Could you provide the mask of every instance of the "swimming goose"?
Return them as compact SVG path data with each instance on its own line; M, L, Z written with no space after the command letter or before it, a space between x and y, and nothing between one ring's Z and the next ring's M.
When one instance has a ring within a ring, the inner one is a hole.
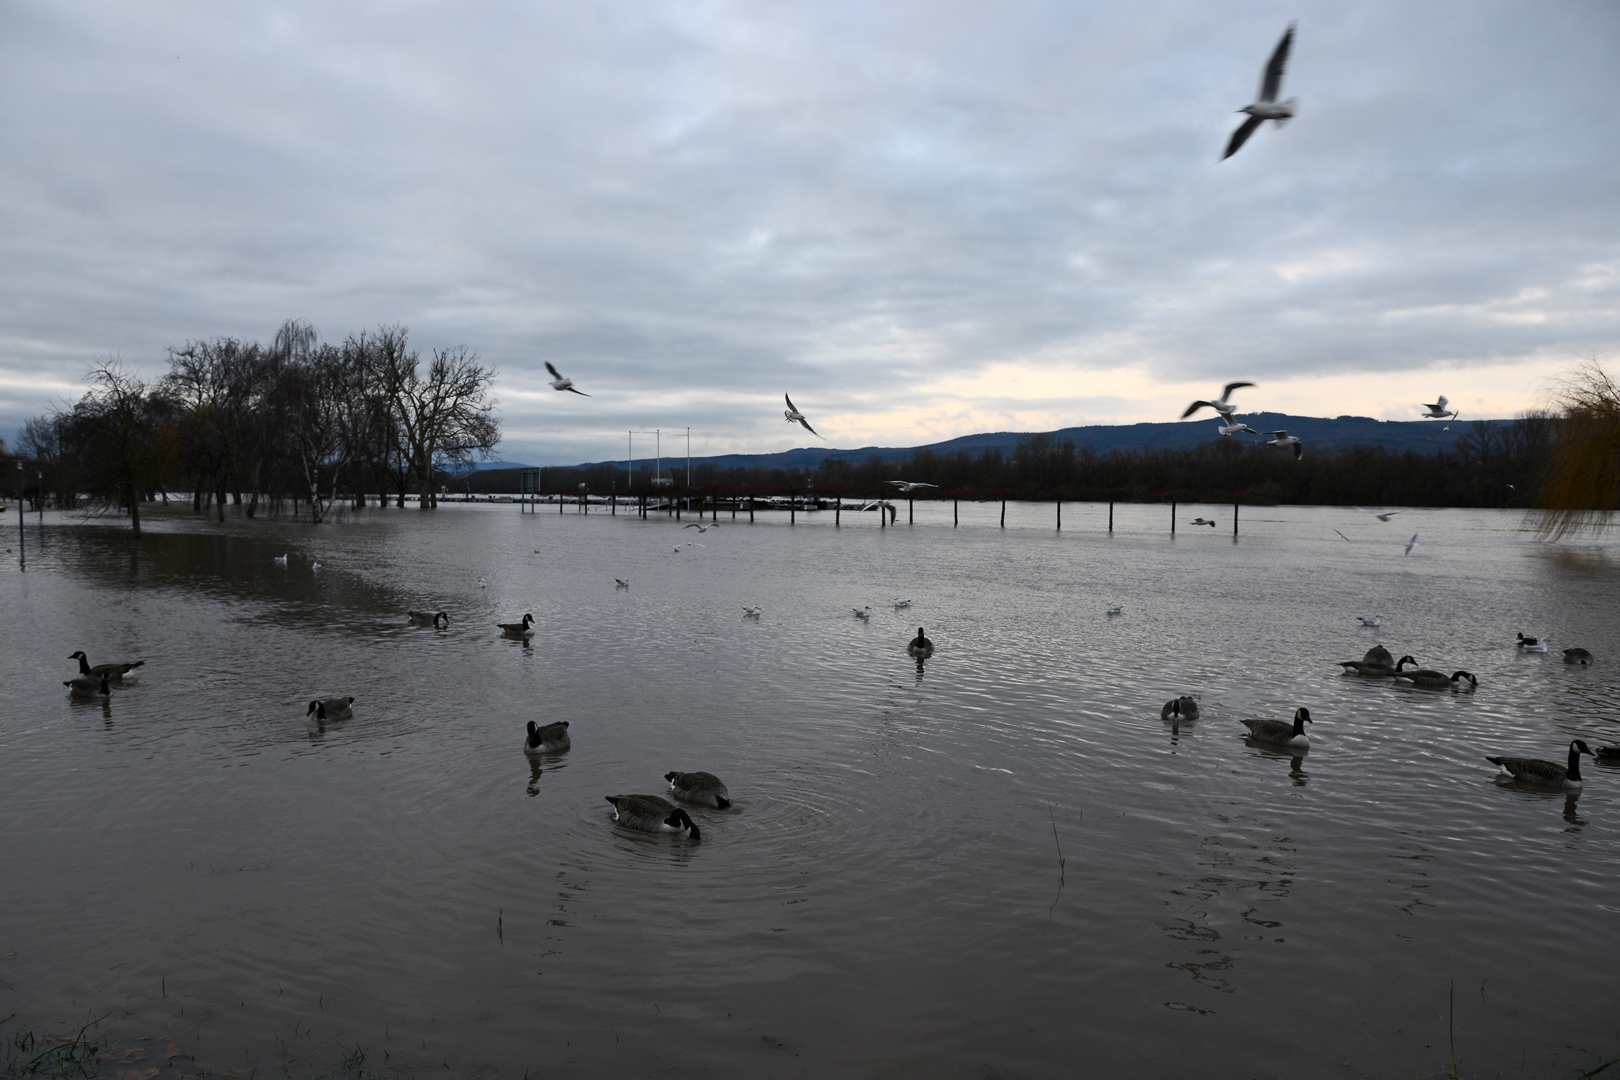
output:
M762 615L763 607L757 606L743 606L743 610L745 617L758 617Z
M1271 720L1245 720L1241 722L1250 729L1250 737L1260 742L1293 747L1309 747L1309 740L1305 733L1304 724L1313 722L1306 708L1301 707L1296 710L1292 724L1286 722Z
M1161 719L1170 720L1198 720L1200 714L1199 707L1196 701L1190 696L1184 695L1165 703L1161 711Z
M678 808L661 797L650 795L617 795L604 798L614 806L614 820L624 827L647 832L678 831L695 842L701 838L698 828L684 809Z
M438 627L441 620L444 626L448 626L448 615L442 611L435 613L414 610L407 612L410 623L414 625L431 625Z
M536 755L560 752L570 749L571 743L568 732L569 722L563 721L541 726L530 720L527 725L527 734L524 745L524 753L532 755Z
M870 619L872 611L869 605L864 607L852 609L856 617L863 619Z
M1517 643L1520 649L1527 652L1536 652L1543 653L1547 651L1547 644L1545 640L1533 637L1527 637L1518 631L1518 639Z
M1578 647L1564 650L1564 662L1568 664L1578 664L1585 665L1590 663L1593 659L1593 655L1586 649Z
M1363 626L1375 628L1381 626L1381 616L1374 616L1372 617L1357 617Z
M78 659L80 667L80 675L97 678L104 674L115 680L121 681L122 677L134 668L144 665L144 661L113 663L89 666L85 652L77 651L68 659Z
M110 674L103 673L99 676L81 675L71 680L64 681L63 685L69 688L70 698L87 700L99 697L106 698L110 696Z
M1477 686L1477 679L1469 672L1459 670L1449 677L1437 670L1417 668L1407 671L1401 669L1408 663L1416 664L1415 659L1408 655L1402 657L1393 675L1394 678L1410 681L1419 686L1435 688L1443 688L1455 685L1459 679L1466 678L1472 688Z
M1579 767L1579 755L1584 754L1593 755L1583 740L1575 739L1569 745L1567 766L1561 766L1553 762L1539 759L1492 757L1485 759L1499 766L1502 771L1498 776L1498 780L1510 778L1517 782L1552 788L1578 788L1584 786Z
M352 718L352 702L356 699L350 696L311 700L306 711L306 718L312 716L317 720L344 720Z
M923 628L919 626L918 635L908 643L907 651L909 655L919 659L926 659L932 656L934 649L932 641L925 636Z
M731 806L728 791L724 783L712 774L705 772L686 772L672 771L665 774L675 797L683 801L701 804L724 810Z
M1368 650L1362 660L1338 662L1340 666L1359 675L1371 677L1384 677L1393 674L1397 668L1391 653L1380 644Z
M520 623L511 623L497 624L503 636L515 638L528 638L533 636L531 625L534 621L532 615L526 613Z

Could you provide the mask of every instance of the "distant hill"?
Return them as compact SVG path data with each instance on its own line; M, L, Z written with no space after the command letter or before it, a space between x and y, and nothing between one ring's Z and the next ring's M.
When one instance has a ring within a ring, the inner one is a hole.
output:
M1077 449L1090 446L1099 454L1111 450L1188 449L1219 436L1213 418L1176 422L1072 427L1044 433L1000 432L970 435L919 447L868 447L845 449L812 446L770 454L733 454L691 459L693 464L709 464L724 468L816 468L829 459L844 459L856 464L875 458L886 461L907 459L921 449L948 456L963 450L975 455L993 447L1010 454L1020 441L1032 434L1048 434L1061 441L1072 440ZM1451 447L1472 421L1457 421L1447 433L1436 435L1446 424L1442 421L1381 421L1366 417L1346 416L1326 418L1273 413L1246 413L1237 417L1259 431L1285 430L1305 441L1307 453L1312 446L1342 448L1358 445L1380 445L1397 452L1407 450L1425 454ZM1233 439L1256 440L1257 436L1231 436Z

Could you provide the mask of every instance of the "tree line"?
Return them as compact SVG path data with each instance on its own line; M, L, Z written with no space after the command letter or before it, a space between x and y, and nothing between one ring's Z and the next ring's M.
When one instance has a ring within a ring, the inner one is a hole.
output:
M911 493L916 497L1153 501L1176 498L1182 501L1488 507L1530 507L1562 421L1551 413L1530 413L1512 422L1478 421L1449 449L1429 454L1371 446L1308 448L1304 457L1236 437L1216 437L1191 449L1097 450L1045 433L1023 437L1009 454L997 448L944 454L920 449L903 460L854 462L830 456L814 469L728 468L694 462L689 485L683 468L672 469L669 490L677 494L797 494L868 498L895 493L892 480L938 485ZM604 463L586 467L544 469L545 491L576 495L580 484L595 494L651 490L651 468L639 467L632 477L623 465ZM516 477L509 471L492 471L467 476L457 484L475 492L516 491Z
M319 523L336 504L395 497L399 506L414 485L422 509L433 507L445 466L486 454L500 441L500 423L491 394L495 372L467 347L433 349L426 359L410 346L405 328L385 326L326 344L306 321L285 322L269 345L223 337L167 349L169 370L150 386L117 362L99 363L89 372L90 389L77 404L25 422L18 449L44 474L39 495L64 508L79 506L86 495L127 509L139 534L141 501L167 500L170 489L191 492L195 513L216 511L223 522L227 499L243 507L247 516L290 511Z

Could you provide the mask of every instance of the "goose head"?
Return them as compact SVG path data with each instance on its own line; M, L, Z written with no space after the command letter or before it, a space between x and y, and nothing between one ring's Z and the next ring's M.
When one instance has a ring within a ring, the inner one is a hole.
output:
M326 713L324 704L321 700L317 699L311 701L306 712L306 718L313 715L316 720L326 720Z
M1403 655L1397 663L1395 669L1398 673L1403 669L1404 665L1411 664L1416 667L1418 663L1412 655Z
M1459 670L1452 675L1450 680L1454 685L1461 679L1465 679L1468 681L1470 688L1477 687L1477 678L1470 672Z
M437 626L442 622L443 626L447 627L449 622L447 613L440 611L435 614L434 619L434 625Z
M1296 710L1294 717L1294 725L1295 733L1300 735L1304 734L1304 724L1314 722L1311 718L1307 708L1301 707Z
M90 675L91 671L86 654L82 651L77 651L68 658L78 660L80 667L80 671L81 675Z

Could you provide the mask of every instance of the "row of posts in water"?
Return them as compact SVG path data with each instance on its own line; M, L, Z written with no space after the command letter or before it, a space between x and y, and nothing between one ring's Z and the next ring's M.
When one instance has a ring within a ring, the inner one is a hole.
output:
M677 497L663 498L658 505L649 505L649 495L636 495L635 511L643 519L661 510L681 521L683 504L689 500ZM745 501L749 522L753 523L756 507L754 496L737 496L728 500L732 519L736 521L741 503ZM588 496L582 493L577 496L556 497L559 514L571 503L582 513L589 514ZM897 521L898 509L886 501L877 504L881 528ZM520 511L538 512L538 496L521 496ZM795 524L802 497L790 495L788 505L790 524ZM717 521L723 499L707 497L711 520ZM1235 538L1239 531L1239 501L1233 501L1232 533ZM1170 502L1170 531L1173 536L1176 532L1177 503L1173 498ZM1063 499L1055 499L1056 529L1061 532ZM842 498L837 497L834 504L835 525L841 524ZM1115 502L1110 499L1107 532L1113 532ZM1000 527L1005 528L1007 499L1000 500ZM959 500L953 499L953 527L959 526ZM610 495L608 499L610 514L617 515L617 495ZM914 500L908 499L908 524L914 523ZM705 509L700 507L695 515L701 520ZM766 508L774 510L779 508L773 503ZM862 505L862 510L870 506L869 502ZM815 509L822 510L818 500Z

